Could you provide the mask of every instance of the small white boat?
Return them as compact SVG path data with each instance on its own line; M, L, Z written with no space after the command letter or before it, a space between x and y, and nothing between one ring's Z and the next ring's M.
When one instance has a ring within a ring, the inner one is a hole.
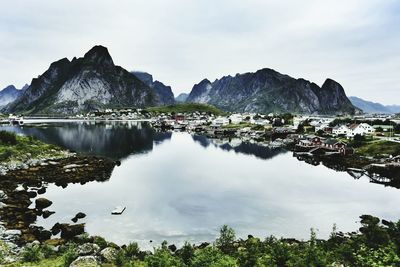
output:
M126 207L118 206L113 210L112 210L111 214L114 215L120 215L125 211Z

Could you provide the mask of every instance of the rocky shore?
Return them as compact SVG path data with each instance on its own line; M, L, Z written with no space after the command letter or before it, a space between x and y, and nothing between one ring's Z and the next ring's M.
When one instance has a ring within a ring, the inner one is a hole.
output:
M11 262L17 258L12 257L18 255L21 246L34 243L46 243L58 246L77 235L84 233L85 229L84 224L76 223L79 219L86 215L80 213L75 217L74 224L60 222L49 229L33 225L39 216L46 218L50 216L55 212L51 210L52 201L40 196L45 193L48 185L51 184L65 188L71 183L77 183L84 184L91 181L104 181L110 178L112 172L116 164L115 162L107 159L91 156L83 156L73 153L65 152L65 157L61 157L42 159L28 159L24 162L18 165L9 164L7 165L3 164L2 167L3 172L0 176L0 243L7 248L3 253L5 262Z

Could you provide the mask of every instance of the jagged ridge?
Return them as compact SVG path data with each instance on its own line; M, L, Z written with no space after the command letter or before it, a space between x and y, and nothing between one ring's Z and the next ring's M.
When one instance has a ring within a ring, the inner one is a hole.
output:
M102 46L95 46L90 50L81 58L75 58L70 62L66 57L51 64L48 70L38 77L33 79L31 84L19 98L5 108L5 112L46 113L59 113L70 114L82 111L88 111L106 107L140 107L156 105L156 93L148 86L131 73L119 66L115 65L107 49Z
M206 79L195 85L187 99L187 102L194 102L212 104L225 111L246 112L259 112L263 113L272 112L291 112L313 114L353 114L360 111L351 104L347 97L343 88L340 84L328 78L320 88L317 84L303 79L296 79L284 74L279 73L274 70L265 68L253 73L238 74L234 77L230 76L226 76L213 82Z

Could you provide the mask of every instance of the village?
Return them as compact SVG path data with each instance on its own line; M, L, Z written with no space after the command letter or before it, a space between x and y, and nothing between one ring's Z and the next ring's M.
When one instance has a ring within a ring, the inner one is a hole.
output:
M400 165L400 119L398 115L386 115L382 114L370 115L346 116L299 115L271 113L267 114L249 113L225 113L213 110L193 110L189 111L157 109L129 109L109 109L68 117L51 119L59 119L76 120L92 122L107 121L148 121L156 131L183 131L193 134L203 135L218 142L229 142L233 139L242 142L247 142L270 148L284 148L294 152L294 156L307 159L316 157L349 159L353 155L361 158L363 163L368 162L380 167ZM26 118L10 115L8 120L3 120L20 126L43 117L32 117ZM361 170L362 164L357 164L357 169Z

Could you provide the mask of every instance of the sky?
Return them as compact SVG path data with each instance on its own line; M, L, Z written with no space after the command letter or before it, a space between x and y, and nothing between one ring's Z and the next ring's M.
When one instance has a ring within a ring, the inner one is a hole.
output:
M320 85L329 77L341 83L348 96L355 96L385 104L400 104L400 1L396 0L239 0L148 0L144 1L128 0L57 0L0 0L0 89L12 84L20 88L45 71L53 61L63 58L81 57L92 47L99 44L107 47L115 63L129 70L148 71L156 79L171 86L176 96L182 92L190 92L193 85L206 78L212 81L223 76L255 71L267 67L297 78L304 78Z

